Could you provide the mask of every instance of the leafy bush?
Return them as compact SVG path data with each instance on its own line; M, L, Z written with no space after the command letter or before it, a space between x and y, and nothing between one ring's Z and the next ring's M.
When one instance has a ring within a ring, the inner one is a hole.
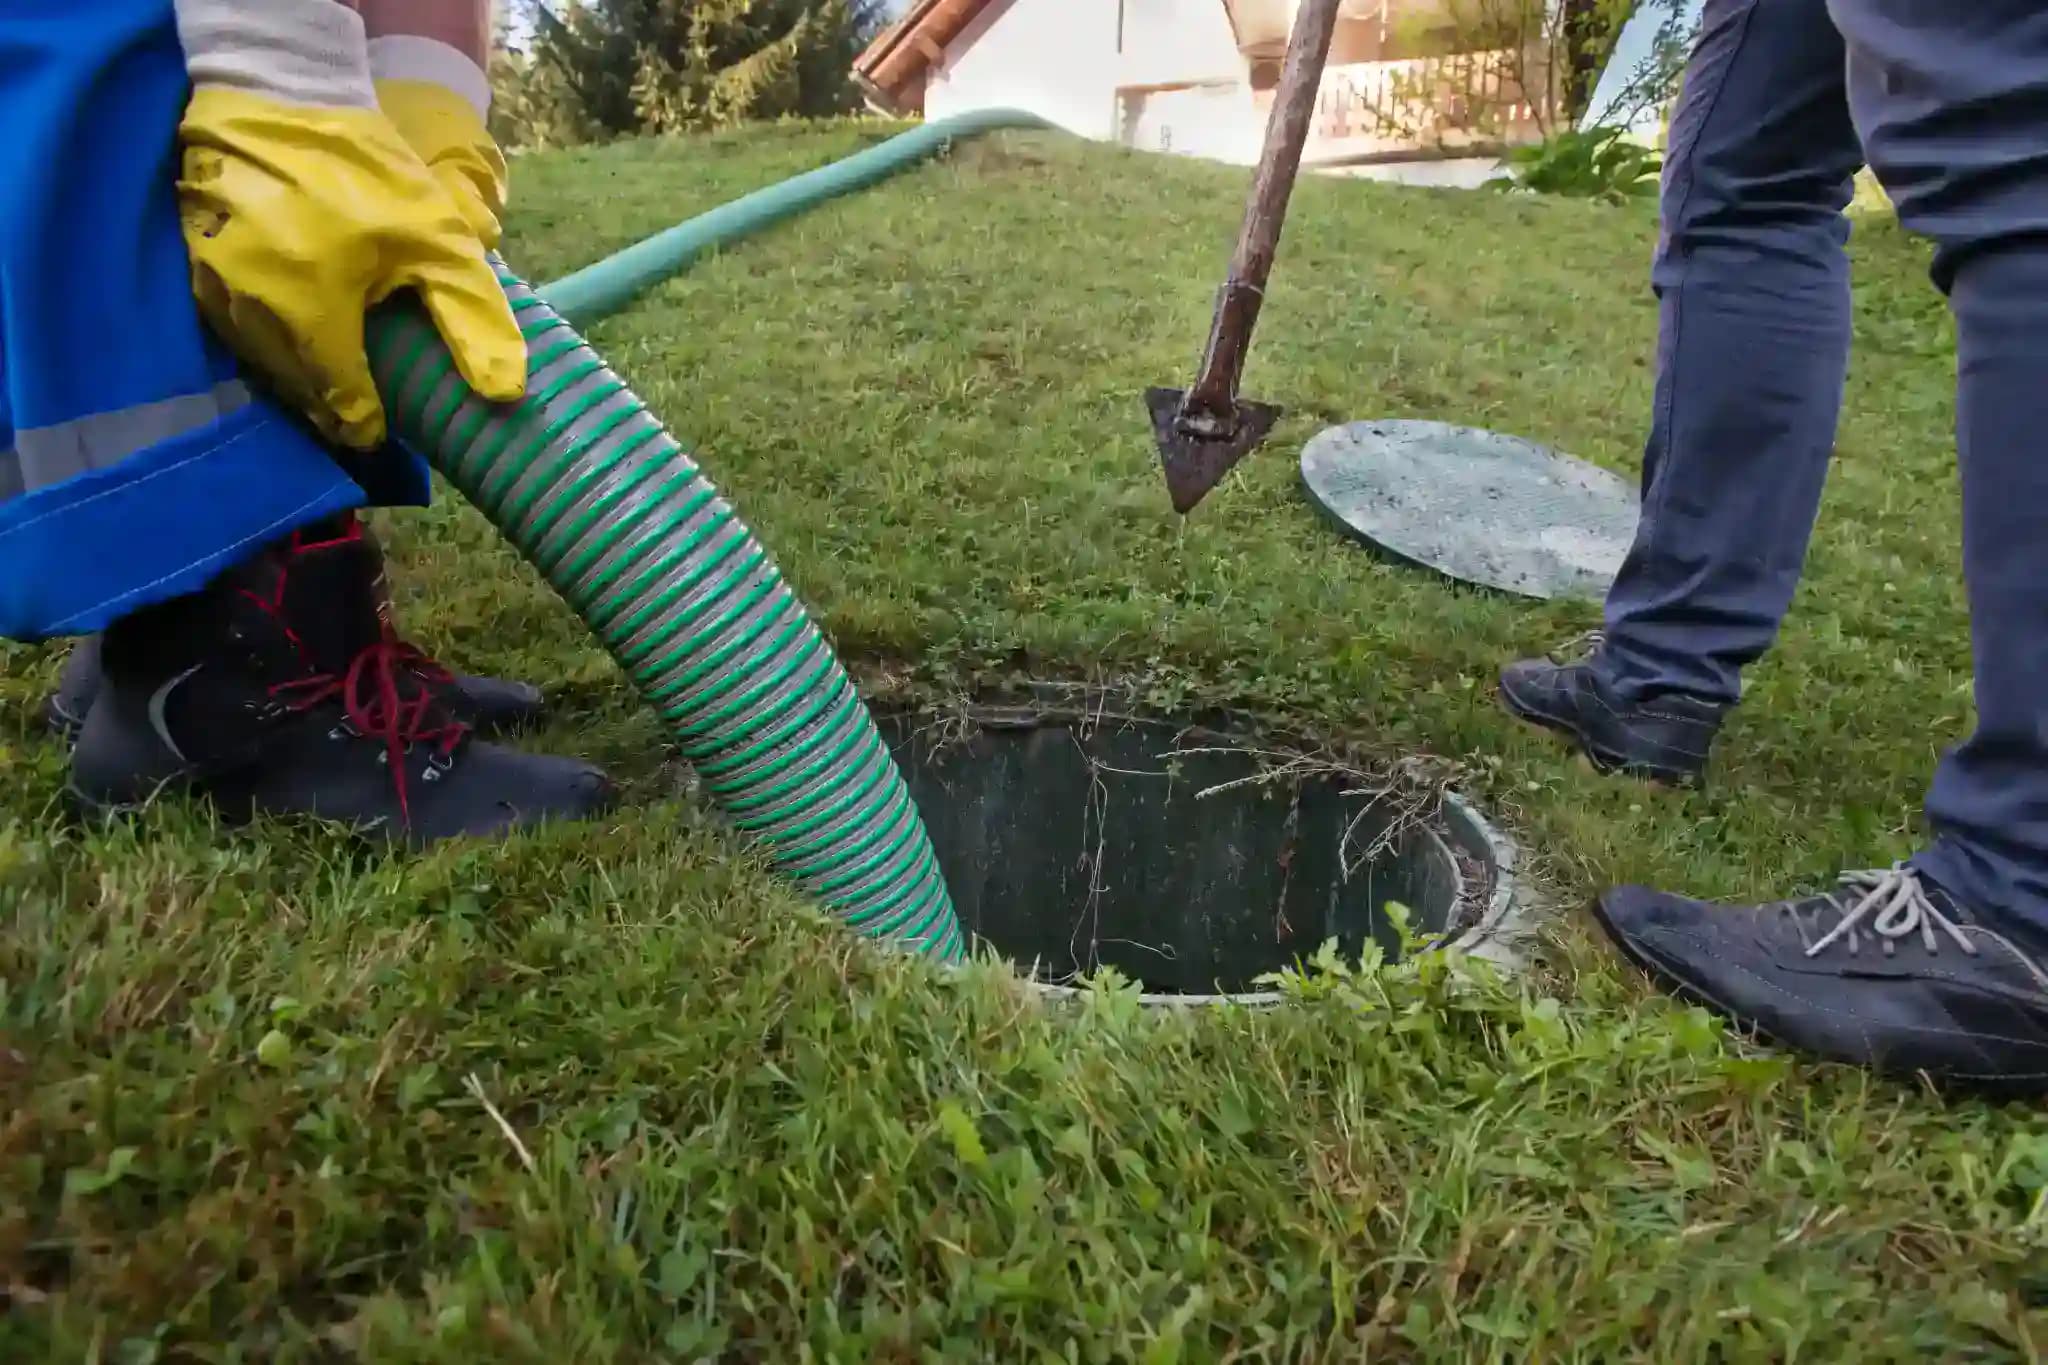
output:
M1656 195L1663 159L1657 151L1626 139L1622 129L1610 127L1559 132L1535 144L1510 149L1505 158L1507 174L1489 182L1489 188L1583 198L1616 204Z

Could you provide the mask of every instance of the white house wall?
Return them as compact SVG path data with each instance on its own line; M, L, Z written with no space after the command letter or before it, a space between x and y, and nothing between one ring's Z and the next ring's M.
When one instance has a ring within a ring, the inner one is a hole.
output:
M926 117L936 119L987 107L1014 107L1028 110L1079 136L1103 140L1114 138L1121 57L1117 50L1117 0L1003 0L987 8L946 48L945 61L930 71L925 94Z
M1226 11L1220 0L1121 0L1124 14L1123 54L1118 83L1125 86L1213 80L1243 81L1247 71ZM1116 0L1096 0L1104 9L1117 9Z
M1248 88L1241 84L1226 86L1198 86L1131 95L1119 140L1134 148L1242 164L1255 163L1263 140L1265 117L1254 105Z

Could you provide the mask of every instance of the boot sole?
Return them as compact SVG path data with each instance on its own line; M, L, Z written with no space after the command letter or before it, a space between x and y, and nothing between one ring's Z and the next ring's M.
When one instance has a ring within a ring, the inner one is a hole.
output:
M243 804L222 800L206 790L200 777L186 776L166 781L153 795L139 800L105 799L88 794L70 782L64 787L64 803L75 819L88 823L141 820L164 798L186 798L202 804L217 817L222 827L239 832L256 823L261 813ZM291 813L277 817L308 820L337 833L348 835L366 846L384 846L419 852L429 844L395 832L385 823L358 823L307 813Z
M1505 686L1498 689L1499 704L1511 717L1570 739L1595 770L1601 776L1620 776L1643 780L1672 789L1700 789L1705 787L1705 772L1692 773L1632 760L1603 749L1572 720L1522 701Z
M64 785L63 800L76 818L87 821L135 820L166 799L184 799L203 804L228 829L241 830L255 823L263 813L250 802L227 797L209 788L209 783L225 775L194 767L164 777L147 795L139 797L94 795L78 785L74 774ZM384 823L359 823L305 812L285 814L284 818L307 819L370 842L407 843L407 839L389 834Z
M87 821L103 821L138 818L166 797L195 796L218 808L198 787L199 778L195 775L180 774L167 779L148 796L134 799L101 797L88 793L73 781L67 781L63 791L63 802L75 818ZM223 820L227 819L227 812L222 811Z
M240 830L254 824L266 813L245 802L223 799L205 787L206 774L186 773L167 778L149 796L137 799L95 797L68 780L63 791L63 802L74 818L87 823L139 819L165 797L181 797L204 803L227 829ZM270 812L276 818L311 821L333 831L349 835L367 845L388 846L420 853L445 839L421 836L409 830L400 830L388 821L359 822L308 812ZM610 787L605 799L589 810L573 815L560 815L536 824L577 823L601 819L620 808L617 787ZM514 831L509 830L450 836L446 838L496 839Z

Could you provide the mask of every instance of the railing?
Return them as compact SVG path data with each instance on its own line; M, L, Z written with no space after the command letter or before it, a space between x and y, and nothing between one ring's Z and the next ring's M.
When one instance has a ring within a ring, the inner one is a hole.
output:
M1522 89L1521 80L1542 81L1541 67L1533 61L1525 67L1512 51L1482 51L1427 58L1344 64L1325 68L1304 158L1307 162L1423 158L1438 154L1479 154L1540 136L1540 124ZM1203 156L1247 164L1256 159L1274 91L1250 91L1241 81L1226 78L1150 86L1125 86L1117 91L1115 138L1126 145Z
M1534 56L1524 65L1513 51L1482 51L1416 59L1356 63L1330 67L1324 73L1306 155L1313 158L1357 152L1418 150L1519 142L1539 136L1539 121L1520 80L1525 76L1533 85L1543 78Z

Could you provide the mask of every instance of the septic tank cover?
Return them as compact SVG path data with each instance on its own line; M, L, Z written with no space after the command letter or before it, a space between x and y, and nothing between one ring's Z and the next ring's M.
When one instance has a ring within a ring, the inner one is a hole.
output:
M1627 482L1607 471L1521 439L1485 430L1424 421L1368 421L1327 428L1306 444L1300 470L1309 497L1353 536L1394 556L1465 582L1534 598L1603 598L1630 546L1638 519L1639 497Z

